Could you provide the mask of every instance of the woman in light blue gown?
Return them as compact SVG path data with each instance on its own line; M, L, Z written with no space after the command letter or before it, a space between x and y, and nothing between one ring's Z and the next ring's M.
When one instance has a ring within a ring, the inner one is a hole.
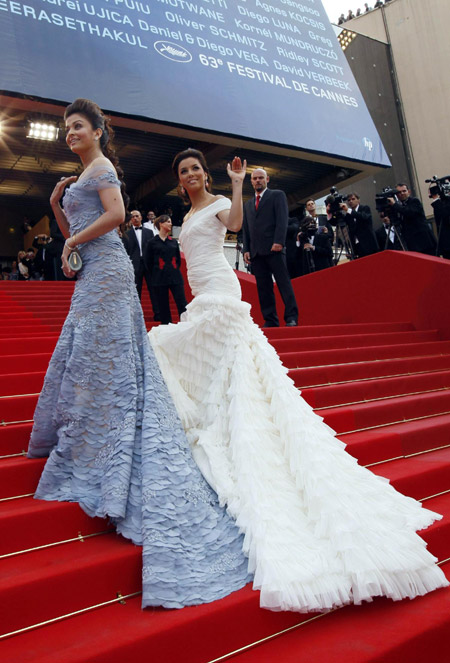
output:
M77 246L83 262L67 317L50 363L36 410L28 454L30 458L49 456L35 495L39 499L77 502L91 516L110 517L120 533L143 547L143 606L179 607L212 601L240 588L250 581L241 535L194 463L184 432L148 341L142 311L135 287L133 269L117 232L117 227L124 217L122 173L111 145L112 129L98 106L91 101L78 99L66 109L67 144L81 159L84 169L80 177L61 178L51 197L52 208L62 231L67 239L62 258L65 275L72 276L68 262L71 251ZM59 203L65 189L63 210Z

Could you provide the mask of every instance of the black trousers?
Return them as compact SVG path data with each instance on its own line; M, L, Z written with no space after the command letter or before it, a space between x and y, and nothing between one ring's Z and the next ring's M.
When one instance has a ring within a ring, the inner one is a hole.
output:
M179 315L181 315L186 309L187 304L184 291L184 286L181 282L177 284L173 284L157 286L154 286L155 293L158 301L160 320L162 324L168 324L172 322L169 299L169 290L171 291L175 301Z
M262 314L267 325L275 326L279 326L279 321L276 309L276 304L272 276L273 274L285 306L284 318L286 322L293 320L298 322L298 309L287 267L285 254L282 252L273 252L268 255L257 255L251 258L252 272L256 279L259 300Z
M154 317L155 321L160 319L159 304L153 287L151 281L150 274L145 268L144 262L141 257L139 267L135 272L135 282L138 293L139 298L141 299L143 279L145 278L150 297L153 310Z

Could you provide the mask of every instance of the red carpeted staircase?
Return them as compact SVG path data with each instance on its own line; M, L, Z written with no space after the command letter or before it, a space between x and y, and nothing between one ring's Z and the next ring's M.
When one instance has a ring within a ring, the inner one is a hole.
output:
M76 504L33 501L32 495L45 461L24 458L32 423L33 412L47 366L70 302L73 283L0 283L0 632L7 635L0 640L0 660L10 663L138 663L156 660L160 663L211 663L225 658L242 663L271 662L339 663L447 661L450 641L450 590L441 590L414 601L395 603L383 599L358 607L351 606L323 616L268 612L258 608L258 595L248 587L214 604L174 611L140 610L140 549L115 534L105 520L88 518ZM417 318L417 307L410 310L388 303L385 315L377 314L378 321L350 320L338 305L329 309L330 324L306 324L299 327L264 330L305 398L346 443L348 451L377 474L387 477L401 492L424 501L427 507L445 515L422 535L450 578L450 339L444 320L434 317L432 325ZM359 276L358 284L369 278L376 258L366 273L365 260L349 267L348 274ZM303 284L321 283L322 273L298 280L295 293L301 302ZM245 277L243 283L247 298L254 304L254 285ZM150 304L146 292L142 303L148 326L152 325ZM345 278L344 268L330 271L329 278Z

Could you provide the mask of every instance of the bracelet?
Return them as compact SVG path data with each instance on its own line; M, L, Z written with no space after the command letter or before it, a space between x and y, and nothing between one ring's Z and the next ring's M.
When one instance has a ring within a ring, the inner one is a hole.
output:
M67 239L66 239L65 243L65 247L66 247L71 251L73 251L78 248L78 245L76 244L73 246L68 245L69 239L73 239L76 235L75 235L71 237Z

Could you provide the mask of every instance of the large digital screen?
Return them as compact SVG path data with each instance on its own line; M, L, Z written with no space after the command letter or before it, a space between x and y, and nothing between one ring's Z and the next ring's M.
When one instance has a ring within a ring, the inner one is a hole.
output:
M0 86L3 90L68 102L79 96L93 99L102 107L112 111L279 144L380 165L389 165L389 160L320 0L87 0L0 0L0 27L3 53L0 62Z

